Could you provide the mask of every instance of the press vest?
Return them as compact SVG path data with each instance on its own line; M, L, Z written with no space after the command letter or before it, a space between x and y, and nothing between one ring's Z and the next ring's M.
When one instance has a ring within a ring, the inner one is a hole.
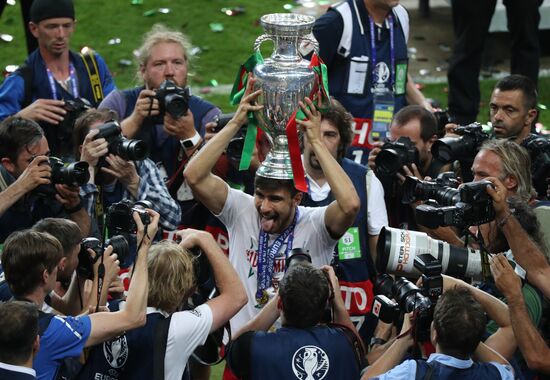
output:
M445 365L436 361L433 361L429 363L424 360L416 360L417 366L416 379L443 379L480 380L484 379L491 380L501 378L499 371L494 365L487 363L478 363L474 362L472 366L465 369L461 369Z
M308 329L300 329L283 327L274 333L256 332L252 338L250 354L251 379L273 380L290 379L359 379L359 368L351 344L340 330L324 326L318 326Z
M341 166L352 182L361 201L361 207L352 226L335 247L335 258L338 264L338 277L344 301L350 300L349 312L355 322L359 319L358 330L363 340L369 342L376 325L376 318L370 313L374 297L373 282L376 276L376 272L369 247L369 242L367 212L368 198L367 199L366 176L370 169L345 158L341 161ZM346 239L353 239L353 228L357 231L360 245L361 257L355 258L345 258L345 253L338 251L345 246ZM318 207L327 206L335 199L331 191L326 199L314 202L308 194L303 195L302 206Z
M373 79L373 69L369 58L372 57L369 22L367 18L363 19L357 12L361 8L360 13L368 14L362 1L346 0L333 6L328 10L337 12L342 16L344 28L338 52L328 70L328 77L330 93L343 104L347 111L353 115L355 121L354 126L355 134L347 155L351 159L366 165L369 149L368 135L372 126L372 119L374 111L373 96L371 90ZM407 64L408 58L406 36L409 27L407 14L403 7L399 5L393 9L394 21L394 46L396 66L402 64ZM355 57L369 57L364 89L362 94L348 94L348 83L352 62ZM375 30L376 36L375 40L377 64L385 63L389 68L390 64L390 34L386 26L380 30L376 25ZM405 94L395 95L394 114L407 104Z
M161 313L156 312L148 314L146 323L143 327L128 331L124 334L116 338L96 346L92 350L89 358L82 372L78 378L80 380L102 379L117 380L115 379L149 380L153 379L154 351L154 340L156 325L165 318ZM186 379L186 373L184 373L183 379Z

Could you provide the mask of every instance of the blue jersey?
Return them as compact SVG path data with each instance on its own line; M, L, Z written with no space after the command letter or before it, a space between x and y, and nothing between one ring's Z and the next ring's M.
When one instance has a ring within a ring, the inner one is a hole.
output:
M55 379L56 373L65 358L77 357L81 354L87 340L91 332L91 321L89 316L73 317L65 317L55 316L51 319L47 328L41 336L40 343L40 348L33 362L33 367L36 371L39 380L51 380Z

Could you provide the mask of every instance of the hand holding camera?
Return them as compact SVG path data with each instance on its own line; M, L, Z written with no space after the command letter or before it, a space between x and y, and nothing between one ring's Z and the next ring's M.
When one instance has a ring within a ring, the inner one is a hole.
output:
M158 230L158 225L160 217L160 214L150 208L147 208L142 211L134 209L132 215L134 221L137 229L137 238L138 244L143 245L143 243L150 246Z
M98 164L99 158L105 156L108 152L108 148L109 144L105 138L95 138L99 131L98 129L92 129L86 136L83 143L82 148L80 159L88 163L90 167L96 168Z
M102 167L101 171L111 175L121 182L128 190L135 198L137 195L140 178L137 172L135 164L131 161L127 161L115 155L109 154L105 159L109 166L107 167Z
M180 230L176 232L176 236L180 239L179 245L189 250L196 247L200 247L202 239L210 239L214 240L213 236L209 233L205 231L196 230L196 229L187 228L187 229Z
M508 192L506 188L498 178L492 177L487 177L486 180L491 182L493 186L487 186L487 192L491 197L493 202L492 202L497 218L507 217L505 216L510 212L506 200L508 197Z
M48 161L48 157L44 156L38 156L33 159L29 165L18 178L15 183L23 189L24 193L27 193L34 189L40 185L47 185L51 183L50 177L51 177L52 168L48 165L43 164Z
M64 101L52 99L38 99L31 104L18 112L17 116L36 121L43 121L54 125L58 124L64 120L64 117L67 112L64 107L65 103Z

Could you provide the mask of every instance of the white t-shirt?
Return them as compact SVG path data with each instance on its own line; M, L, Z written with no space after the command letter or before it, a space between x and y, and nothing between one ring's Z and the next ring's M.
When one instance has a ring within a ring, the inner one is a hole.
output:
M194 309L174 313L171 319L168 334L165 358L165 380L181 380L187 363L190 356L198 346L204 344L212 327L213 319L211 308L207 304L202 304Z
M388 226L388 219L384 196L384 189L379 179L372 173L370 187L367 198L367 210L368 232L369 235L378 235L383 226ZM320 187L310 176L306 174L309 182L309 194L312 200L317 202L326 199L331 190L327 181Z
M257 253L260 228L260 217L254 205L254 198L246 193L228 187L228 195L224 206L220 214L216 215L225 225L228 231L229 239L229 260L237 272L246 289L248 297L248 303L231 320L231 329L235 332L262 310L257 305L255 294L257 289ZM326 207L311 208L299 206L299 217L295 228L292 248L301 248L309 252L312 258L312 264L317 267L330 264L337 240L331 238L324 222ZM271 298L274 294L279 282L285 272L285 262L286 242L284 243L275 259L272 287L267 290ZM269 234L269 247L279 235Z

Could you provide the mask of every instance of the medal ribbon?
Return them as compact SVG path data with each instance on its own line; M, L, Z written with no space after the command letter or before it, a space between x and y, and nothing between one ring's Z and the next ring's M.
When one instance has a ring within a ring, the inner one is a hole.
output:
M296 207L294 217L292 222L279 236L269 248L268 245L268 234L262 229L260 229L258 244L257 284L256 298L261 299L264 291L270 287L271 285L274 268L275 257L285 240L288 238L285 253L286 258L292 248L295 227L299 216L299 211Z

